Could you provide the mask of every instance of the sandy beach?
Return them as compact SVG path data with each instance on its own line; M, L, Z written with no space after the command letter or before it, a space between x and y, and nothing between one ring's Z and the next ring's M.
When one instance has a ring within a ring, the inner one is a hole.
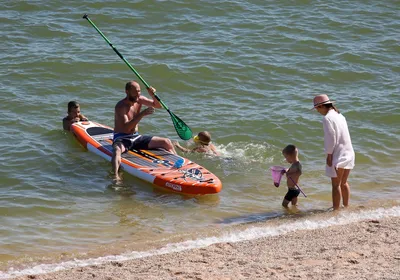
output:
M342 226L335 226L314 230L305 230L297 231L283 235L235 243L220 243L204 248L143 258L121 262L111 262L106 264L83 267L46 274L25 276L13 279L63 280L90 279L102 279L106 280L123 279L239 279L400 279L400 218L395 217L376 220L369 220Z

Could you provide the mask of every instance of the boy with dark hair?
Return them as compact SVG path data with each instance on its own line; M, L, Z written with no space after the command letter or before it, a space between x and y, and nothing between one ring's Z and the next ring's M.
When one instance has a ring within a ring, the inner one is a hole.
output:
M63 129L69 131L72 123L80 121L88 121L88 120L85 116L81 114L80 107L79 103L75 101L71 101L68 103L68 107L67 116L63 118Z

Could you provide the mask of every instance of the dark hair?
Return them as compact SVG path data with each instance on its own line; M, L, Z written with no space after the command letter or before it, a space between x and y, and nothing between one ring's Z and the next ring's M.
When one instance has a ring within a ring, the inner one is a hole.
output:
M295 145L287 145L282 151L282 153L289 155L291 155L295 153L296 149L297 149Z
M78 102L74 101L70 101L68 104L68 112L72 111L71 110L71 109L76 108L78 108L80 106Z
M331 103L327 104L324 104L320 106L324 106L324 107L329 109L332 108L338 113L340 113L338 109Z

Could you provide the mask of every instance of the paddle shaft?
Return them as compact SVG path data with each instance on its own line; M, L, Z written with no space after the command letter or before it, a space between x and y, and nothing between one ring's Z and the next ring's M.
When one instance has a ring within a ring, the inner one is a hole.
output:
M189 126L188 126L178 117L172 112L169 109L164 102L160 99L156 93L154 93L154 96L165 110L169 113L170 116L176 131L180 138L184 140L189 140L192 136L192 132ZM82 17L87 20L96 30L110 46L114 51L136 75L146 87L148 89L150 88L149 84L146 83L146 82L140 75L130 64L106 37L89 18L87 14L86 14Z
M123 56L111 42L102 32L90 19L86 13L83 17L83 18L88 20L88 21L96 30L103 38L109 45L114 51L126 64L135 74L146 87L147 89L151 87L149 85L141 76L131 65ZM169 109L158 96L155 92L154 94L155 98L158 100L163 107L165 109L171 114L170 110Z

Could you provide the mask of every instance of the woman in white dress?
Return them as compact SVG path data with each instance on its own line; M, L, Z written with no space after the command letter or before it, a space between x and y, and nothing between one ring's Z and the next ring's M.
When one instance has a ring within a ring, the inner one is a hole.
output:
M344 116L339 112L327 95L323 94L315 97L314 100L314 107L320 114L324 116L323 120L324 138L324 147L326 155L326 175L331 178L332 186L332 191L333 209L338 210L340 206L340 201L342 197L344 207L348 207L350 196L350 188L347 181L351 170L354 168L355 155L352 144L346 120Z

